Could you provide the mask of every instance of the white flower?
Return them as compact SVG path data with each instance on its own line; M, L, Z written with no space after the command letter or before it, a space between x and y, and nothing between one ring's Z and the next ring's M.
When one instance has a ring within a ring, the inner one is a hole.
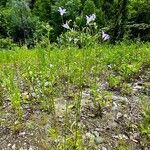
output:
M49 84L49 82L45 82L45 86L46 88Z
M74 43L76 44L77 43L79 39L75 38L74 39Z
M110 39L110 36L104 32L102 30L102 37L103 41L105 41Z
M68 38L68 39L70 43L73 39L71 37Z
M50 64L49 67L52 68L55 66L52 64Z
M86 16L87 23L88 25L91 21L95 21L96 17L96 16L97 15L93 14L89 16Z
M61 16L62 16L66 13L66 9L64 9L61 7L59 7L59 10L57 11L59 11Z
M90 17L88 16L86 16L87 23L88 25L91 21Z
M95 13L94 15L93 13L91 16L92 21L95 21L96 17Z
M71 28L69 26L67 21L66 23L62 25L64 28L69 29Z
M112 69L112 64L107 65L108 68L111 69Z

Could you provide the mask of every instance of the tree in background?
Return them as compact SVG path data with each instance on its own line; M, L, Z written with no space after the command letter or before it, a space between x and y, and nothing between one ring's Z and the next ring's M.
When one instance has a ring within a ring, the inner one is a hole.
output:
M117 12L115 17L114 20L113 26L112 29L113 30L112 33L112 40L111 38L112 43L114 43L118 40L122 39L124 35L125 31L125 27L128 17L128 7L127 9L128 4L128 0L122 0L118 2L118 12Z
M56 42L56 39L63 33L68 31L62 27L62 24L68 21L71 28L77 26L79 32L86 24L86 15L90 15L95 14L96 16L97 29L103 28L108 29L108 33L110 33L111 39L114 44L116 40L121 40L125 33L129 33L128 38L135 39L139 36L141 40L148 41L150 40L150 2L147 0L86 0L0 0L0 37L3 38L12 37L16 43L31 43L37 39L39 39L46 34L46 30L40 27L44 25L49 25L51 29L49 39L50 37L51 42ZM62 17L58 11L59 7L66 8L66 14Z
M105 16L105 20L106 24L110 23L112 18L113 20L114 18L114 13L115 13L119 10L116 10L116 1L114 0L103 0L102 5L102 11L103 11Z
M52 5L54 4L54 0L37 0L34 5L33 9L33 13L40 18L40 20L47 22L50 22L51 18Z
M150 1L146 0L133 0L135 1L130 1L129 20L128 18L130 33L130 38L132 38L133 39L138 37L139 38L142 40L146 41L150 41Z
M83 14L84 16L94 14L96 10L96 8L94 2L92 0L88 0L84 3Z
M0 3L0 7L6 7L6 5L8 1L9 0L1 0Z
M23 44L25 44L30 47L32 45L34 45L36 35L35 36L37 28L39 28L40 24L40 23L37 17L32 14L30 9L29 7L29 3L28 1L20 0L11 0L10 8L11 12L10 31L10 35L13 39L16 42L22 45Z

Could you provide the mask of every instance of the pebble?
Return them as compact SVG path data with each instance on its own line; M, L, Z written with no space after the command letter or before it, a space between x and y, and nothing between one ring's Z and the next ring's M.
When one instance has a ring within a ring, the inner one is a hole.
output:
M100 128L94 128L96 129L94 130L99 132L100 130Z
M33 150L32 146L31 148L30 146L28 150Z
M133 136L133 138L137 140L141 138L140 137L139 133L134 133Z
M109 85L108 82L104 82L106 83L101 84L101 88L104 89L108 89Z
M118 109L118 104L117 106L116 102L113 102L112 112L113 111L117 111Z
M111 137L118 139L126 139L127 141L128 137L127 136L123 134L118 134L120 135L114 135Z
M36 94L37 93L33 92L31 93L32 97L36 98Z
M23 136L27 133L24 132L22 132L18 134L20 135L18 136Z
M122 113L118 112L116 116L117 119L121 118L123 115Z
M107 148L106 147L102 147L101 150L107 150Z
M88 138L92 140L93 138L94 140L94 135L89 132L88 131L85 135L87 139Z
M112 100L115 101L126 101L127 103L128 99L126 97L116 96L112 96Z
M99 145L100 144L104 142L104 139L100 136L94 138L95 144Z
M100 134L96 131L93 131L93 135L96 137L100 136L98 135Z
M15 150L16 149L16 145L14 143L12 146L12 150Z

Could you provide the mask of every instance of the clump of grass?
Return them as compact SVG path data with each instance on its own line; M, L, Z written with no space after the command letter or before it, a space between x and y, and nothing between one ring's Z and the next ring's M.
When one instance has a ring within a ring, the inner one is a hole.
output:
M11 102L11 105L13 109L14 109L18 116L18 118L21 122L22 117L23 113L22 115L21 104L21 97L19 89L18 80L18 78L17 73L16 75L14 69L8 67L8 69L6 66L4 73L4 82L3 80L6 89L7 89Z

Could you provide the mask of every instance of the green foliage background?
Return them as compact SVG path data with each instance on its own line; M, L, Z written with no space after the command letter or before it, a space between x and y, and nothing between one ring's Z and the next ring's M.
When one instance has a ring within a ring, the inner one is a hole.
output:
M34 46L37 42L42 41L43 37L47 37L47 32L46 25L48 24L51 29L48 36L50 42L56 42L59 36L66 31L61 25L67 21L69 21L70 25L73 29L74 25L78 26L79 33L86 25L86 15L96 14L96 19L95 21L98 28L99 35L101 30L106 29L105 31L110 34L112 43L114 43L119 40L121 40L125 37L131 40L135 39L136 41L137 38L144 41L150 41L150 2L147 0L43 0L0 0L0 38L8 38L12 39L16 43L21 44L26 44L30 47ZM59 13L58 10L59 7L65 8L67 13L62 18Z

